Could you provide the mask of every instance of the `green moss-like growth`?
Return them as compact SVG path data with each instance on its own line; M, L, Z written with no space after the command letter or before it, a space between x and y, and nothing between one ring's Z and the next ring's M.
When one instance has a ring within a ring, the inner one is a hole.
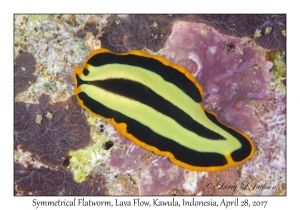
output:
M42 22L45 21L50 20L50 19L52 15L28 15L28 21L34 23L40 21L38 22Z
M97 140L97 142L90 146L80 150L75 151L71 151L68 156L71 156L70 162L70 166L74 173L74 179L76 182L80 182L84 181L86 177L90 174L91 170L97 165L103 161L103 157L100 155L101 153L103 143L109 140L110 139L106 136L102 136L98 135L96 136L98 137L94 136Z
M283 59L284 59L284 52L282 51L268 51L267 54L267 58L273 63L272 74L272 82L275 86L278 91L285 92L285 86L284 82L286 78L286 65Z

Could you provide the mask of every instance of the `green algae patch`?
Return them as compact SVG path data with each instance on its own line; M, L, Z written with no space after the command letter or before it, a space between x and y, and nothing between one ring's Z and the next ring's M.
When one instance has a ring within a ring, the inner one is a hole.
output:
M272 77L271 82L276 85L275 86L278 91L285 92L286 88L285 83L284 85L286 78L286 65L284 61L284 52L282 51L267 51L267 59L273 63L273 67L271 71L272 73Z
M51 20L52 16L53 15L28 15L28 21L33 23L40 22L44 22L48 20Z
M107 142L109 140L108 136L103 136L97 135L97 141L92 145L83 149L75 151L71 151L68 156L71 156L70 163L71 170L73 171L74 175L74 180L79 183L85 180L85 179L90 173L95 166L99 164L104 160L105 156L101 156L102 147L103 143Z

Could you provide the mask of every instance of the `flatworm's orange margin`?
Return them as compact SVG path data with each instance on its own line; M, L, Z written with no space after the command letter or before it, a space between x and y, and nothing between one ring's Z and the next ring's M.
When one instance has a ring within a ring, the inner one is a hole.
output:
M232 129L242 135L248 140L251 145L252 150L248 157L238 162L233 161L230 155L224 155L228 163L223 166L218 166L202 167L190 165L181 161L177 160L171 152L166 151L161 151L157 148L153 146L149 145L138 139L131 134L127 132L127 124L122 122L118 123L112 118L106 118L102 116L92 112L89 108L85 106L82 100L77 96L78 101L81 107L88 110L92 113L92 116L98 116L105 119L107 122L111 122L114 127L124 136L132 141L139 146L145 149L153 152L158 155L167 156L174 164L179 166L183 168L195 171L205 171L210 172L219 171L227 168L236 166L241 164L252 158L254 154L255 150L255 146L250 137L246 134L241 132L230 126L224 124L220 121L215 113L208 110L200 103L199 104L202 109L215 116L218 121L225 126ZM204 94L202 86L198 83L193 75L187 70L181 66L172 63L159 56L149 55L143 52L136 50L127 53L117 54L115 55L127 55L131 54L155 59L167 66L169 66L183 73L190 81L194 83L197 88L198 88L202 98L203 99ZM88 60L95 55L101 53L105 52L115 54L105 48L101 48L93 51L85 61L82 66L83 70L87 65ZM75 66L74 70L75 72L74 78L75 84L74 94L79 95L77 94L81 92L81 88L77 86L76 73L80 76L82 75L82 72L78 66Z

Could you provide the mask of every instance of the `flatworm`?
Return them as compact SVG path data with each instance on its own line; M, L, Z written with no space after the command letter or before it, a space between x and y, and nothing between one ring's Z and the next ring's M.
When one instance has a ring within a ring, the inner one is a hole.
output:
M82 72L78 66L75 67L75 81L76 87L74 92L77 96L80 105L84 108L89 110L95 115L103 117L109 122L124 136L131 140L136 144L159 155L167 156L173 163L187 169L199 171L216 171L242 164L254 155L254 145L249 136L219 122L215 113L208 111L202 106L203 90L201 86L187 70L180 66L173 64L161 57L149 55L139 51L133 51L121 54L115 54L106 49L99 49L92 52L82 66Z

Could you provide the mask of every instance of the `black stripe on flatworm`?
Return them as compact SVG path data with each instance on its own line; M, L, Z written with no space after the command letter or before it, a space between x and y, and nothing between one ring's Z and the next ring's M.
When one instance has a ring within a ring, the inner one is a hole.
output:
M88 64L96 67L108 64L122 64L140 67L147 70L151 71L161 76L165 80L175 85L179 88L195 101L195 102L200 103L202 99L201 95L198 89L193 82L192 82L182 73L176 69L169 66L166 66L158 60L151 58L130 54L126 55L117 55L110 53L100 53L95 55L88 60Z
M106 118L112 118L118 123L122 122L127 124L127 133L131 134L141 141L146 143L148 145L153 146L162 151L168 151L172 153L177 160L181 161L190 165L195 166L204 167L223 166L227 164L226 158L222 155L217 153L199 152L188 148L183 146L172 140L164 137L154 132L146 126L126 116L121 113L108 108L99 102L91 98L86 94L86 93L82 92L77 95L83 102L84 106L88 107L91 111L102 116Z
M225 138L219 134L205 127L197 122L182 110L150 89L150 88L142 84L137 82L124 79L106 79L108 80L89 81L88 84L96 86L119 95L121 95L134 100L142 103L173 119L183 127L193 132L202 137L213 140L225 140ZM199 109L201 108L199 104Z

